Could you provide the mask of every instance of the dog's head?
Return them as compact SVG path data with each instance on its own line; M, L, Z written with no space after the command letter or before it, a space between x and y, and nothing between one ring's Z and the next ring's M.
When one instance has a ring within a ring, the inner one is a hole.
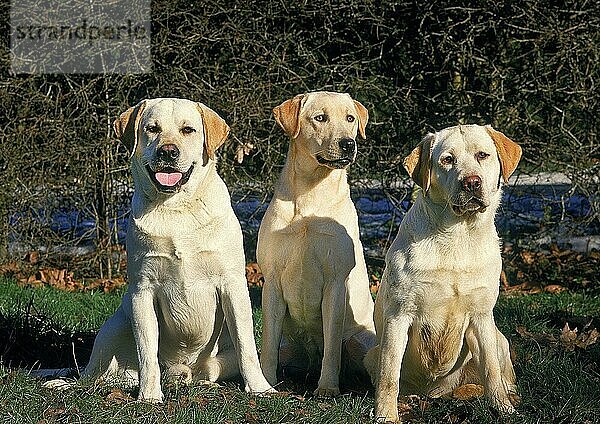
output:
M368 110L360 103L352 99L349 94L328 92L312 92L305 94L299 95L274 108L273 112L277 122L292 139L292 143L297 143L297 148L303 153L319 164L334 169L345 168L355 160L357 151L356 137L358 133L365 139L365 130L368 120Z
M183 99L169 98L144 100L125 111L114 123L114 129L117 136L126 146L131 154L134 177L136 183L142 183L142 179L147 178L159 192L169 194L176 193L188 185L197 185L206 173L207 165L215 159L215 151L225 140L229 131L227 124L213 110L202 104Z
M404 166L413 179L434 202L448 205L456 216L471 215L476 212L483 212L500 194L500 177L506 182L516 168L521 156L521 147L503 134L490 126L468 125L460 125L445 129L434 134L429 133L404 161Z

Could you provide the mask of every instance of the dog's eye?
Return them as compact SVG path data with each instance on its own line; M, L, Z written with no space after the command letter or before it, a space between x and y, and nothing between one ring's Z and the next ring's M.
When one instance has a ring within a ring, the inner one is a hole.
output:
M185 135L187 135L196 132L196 128L195 130L194 128L189 126L184 126L186 127L181 128L181 132Z
M156 134L161 132L161 128L159 125L155 124L150 124L145 127L147 132L152 134Z
M314 120L318 122L326 122L327 120L327 115L325 114L321 114L314 117Z
M347 118L347 121L351 123L355 121L355 117L351 115L347 115L346 120Z
M442 165L450 165L454 164L455 159L454 158L452 155L445 155L447 156L443 156L440 161Z
M490 154L483 152L478 152L476 156L476 157L478 161L484 160L490 156Z

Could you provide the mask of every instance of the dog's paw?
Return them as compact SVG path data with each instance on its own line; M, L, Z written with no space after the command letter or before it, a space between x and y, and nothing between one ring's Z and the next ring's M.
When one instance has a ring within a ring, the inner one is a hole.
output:
M163 394L159 386L158 389L154 389L146 390L140 389L137 399L138 401L150 403L163 403Z
M266 381L260 382L247 383L245 387L245 392L257 395L264 395L276 393L278 392Z
M76 385L76 381L75 380L71 380L60 378L58 379L54 379L46 381L42 383L42 387L60 391L66 390Z
M192 372L189 366L184 364L176 364L171 366L166 370L165 374L165 378L168 383L173 384L189 384L192 380Z
M196 383L199 385L209 388L216 388L223 387L219 384L208 380L199 379L201 380L196 380Z
M515 407L519 405L521 401L521 397L514 391L509 391L508 394L509 399L513 406L515 406Z
M313 393L315 396L322 397L334 397L339 395L340 393L339 387L335 386L329 387L323 387L319 386Z
M197 373L195 377L199 380L206 380L212 382L216 382L221 374L221 365L217 357L211 357L205 359L202 363L198 363L198 367L196 369Z
M496 404L496 408L500 413L504 415L508 415L512 414L516 412L516 410L510 401L506 402Z
M377 419L375 421L376 423L381 424L395 423L399 423L403 422L398 418L395 418L392 416L388 417L377 417Z
M377 423L397 423L401 422L398 411L398 404L396 395L391 395L389 396L384 396L378 399L376 397L376 404L374 414L371 418Z
M378 407L374 417L374 422L379 423L401 423L397 410L392 409L388 410L382 410Z

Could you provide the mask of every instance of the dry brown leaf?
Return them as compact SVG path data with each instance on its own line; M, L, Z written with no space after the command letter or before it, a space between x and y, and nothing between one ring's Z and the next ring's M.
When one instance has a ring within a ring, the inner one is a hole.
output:
M245 420L247 423L254 424L259 422L258 416L256 413L252 413L248 411L246 412L245 413Z
M264 277L257 263L249 263L246 267L246 277L248 285L262 287L264 282Z
M129 395L129 394L122 391L121 389L117 388L113 388L110 393L105 397L106 401L117 403L122 403L129 402L134 400L134 398Z
M522 251L520 254L523 260L523 262L529 265L533 264L535 261L535 253L528 251Z
M483 386L475 384L465 384L454 389L452 394L453 398L460 400L470 400L476 398L482 397L484 393L484 389Z
M412 407L407 403L402 402L398 402L398 415L401 416L405 415L411 412L412 411Z
M586 332L582 332L578 338L577 337L576 344L578 348L584 349L597 342L600 336L600 332L598 332L596 328L594 328Z
M504 270L502 270L500 276L500 280L502 285L504 289L506 289L510 288L510 285L508 279Z
M369 287L372 294L377 294L378 291L380 286L380 281L376 276L372 275L372 279Z
M562 330L559 339L565 349L569 351L573 351L575 347L575 343L574 343L577 338L577 328L571 330L568 323L566 323Z
M319 409L322 409L320 410L325 411L331 408L332 406L331 404L322 402L319 402L318 405Z
M559 338L562 345L567 351L574 351L576 347L581 349L585 349L598 341L600 334L595 328L579 333L577 328L570 329L569 323L566 323L562 330Z
M517 326L516 329L517 333L521 335L522 337L534 340L538 342L555 343L557 342L556 338L551 334L539 333L532 333L527 330L524 326Z
M566 288L560 285L555 284L551 284L544 287L544 291L550 293L555 294L563 292L567 290Z
M36 264L39 260L39 252L35 251L31 251L33 252L30 252L26 255L25 260L31 264Z

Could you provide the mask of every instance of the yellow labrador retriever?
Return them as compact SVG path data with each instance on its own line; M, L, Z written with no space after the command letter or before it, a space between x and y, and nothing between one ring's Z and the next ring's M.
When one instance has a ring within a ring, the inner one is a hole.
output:
M347 94L327 92L314 92L294 97L274 109L274 115L277 122L291 138L286 163L259 231L257 258L265 279L263 291L263 328L261 364L267 380L275 385L278 363L308 372L321 370L315 395L339 395L339 378L342 365L342 345L346 346L348 372L364 370L361 359L375 342L374 326L372 316L373 306L359 233L357 215L350 196L346 167L355 160L357 132L364 138L368 115L366 108Z
M494 223L494 216L501 200L501 177L506 182L520 160L521 147L490 126L458 125L427 136L404 161L405 168L422 190L415 203L403 219L396 238L386 255L386 267L375 305L375 321L379 345L366 355L365 363L376 385L376 416L379 420L398 421L397 398L399 392L430 395L436 397L450 393L457 385L468 383L483 384L486 395L500 411L508 413L515 411L511 399L516 390L515 376L510 358L508 341L496 328L493 313L498 294L501 265L500 244Z
M139 384L139 399L160 403L163 397L161 389L161 367L167 377L215 381L242 374L246 391L255 392L273 391L261 372L253 334L252 313L245 275L245 263L241 228L231 206L228 190L216 171L215 152L228 135L229 128L223 119L205 105L184 99L158 98L143 101L124 112L114 123L116 135L132 150L131 167L135 188L126 240L128 257L128 290L115 314L105 322L96 338L89 362L81 377Z

